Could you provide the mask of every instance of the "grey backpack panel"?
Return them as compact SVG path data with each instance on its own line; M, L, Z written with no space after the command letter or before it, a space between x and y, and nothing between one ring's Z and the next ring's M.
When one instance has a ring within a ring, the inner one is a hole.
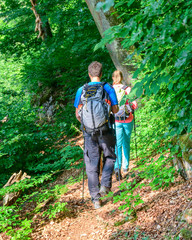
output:
M106 114L103 107L104 103L101 101L97 101L91 100L87 102L87 103L82 109L83 121L83 125L91 129L96 129L106 123Z
M108 104L105 102L106 94L106 93L103 87L105 83L99 83L101 84L88 85L88 84L84 85L82 92L81 98L81 102L83 105L80 112L82 127L83 125L84 130L90 133L99 131L102 127L102 126L108 122L109 114L108 108Z

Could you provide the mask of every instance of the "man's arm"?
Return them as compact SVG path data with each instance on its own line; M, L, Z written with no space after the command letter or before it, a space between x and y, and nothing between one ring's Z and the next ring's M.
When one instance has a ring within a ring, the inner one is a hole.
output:
M78 113L79 109L77 107L75 113L75 114L78 121L81 122L81 121L80 117Z
M113 113L117 113L119 111L118 102L115 90L114 89L111 85L107 84L106 85L105 83L104 88L109 95L109 96L111 103L111 110Z
M78 121L80 122L80 117L78 113L79 110L82 105L80 104L80 100L82 91L82 87L80 87L77 92L76 95L74 103L74 107L76 108L75 114Z

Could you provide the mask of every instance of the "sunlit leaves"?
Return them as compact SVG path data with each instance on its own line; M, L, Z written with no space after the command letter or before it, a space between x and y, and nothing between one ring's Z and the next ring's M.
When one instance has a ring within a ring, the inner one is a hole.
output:
M122 12L127 13L126 17L122 16L124 20L124 24L109 29L107 34L100 44L100 47L104 43L110 42L116 38L122 38L122 46L128 50L132 45L136 46L134 54L128 55L127 60L133 60L137 59L137 66L138 68L133 75L133 78L142 78L142 85L134 88L136 97L140 97L143 91L146 94L150 96L155 93L157 99L163 96L163 100L169 102L170 107L167 113L168 115L176 114L178 108L176 103L180 103L180 109L185 109L184 114L175 115L175 124L182 122L182 118L186 118L185 127L187 131L191 131L192 112L190 106L186 102L191 101L192 77L192 70L191 66L192 56L192 9L188 7L192 2L191 0L187 1L176 0L173 4L163 0L154 1L154 0L140 1L124 0L119 2L114 6L122 15ZM140 56L140 60L135 56ZM129 8L125 8L126 4ZM190 124L186 124L186 122L190 122Z
M104 12L110 11L109 10L114 4L114 0L107 0L104 2L98 2L98 4L96 6L96 11L100 11L101 8Z

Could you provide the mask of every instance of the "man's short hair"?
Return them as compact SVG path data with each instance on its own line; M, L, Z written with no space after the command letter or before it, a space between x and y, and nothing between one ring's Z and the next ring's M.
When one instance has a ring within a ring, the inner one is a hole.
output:
M92 62L88 67L88 73L93 77L101 77L102 71L102 64L96 61Z

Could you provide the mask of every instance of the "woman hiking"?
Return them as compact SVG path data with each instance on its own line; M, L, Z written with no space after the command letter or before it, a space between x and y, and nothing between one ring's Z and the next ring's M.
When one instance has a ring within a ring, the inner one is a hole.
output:
M121 167L123 168L123 172L126 173L128 172L129 163L130 155L130 142L131 134L133 127L133 119L134 117L133 112L137 107L137 101L129 102L128 96L132 88L122 84L123 78L122 72L118 70L115 70L112 75L113 83L113 87L115 90L118 100L118 104L120 105L120 103L122 99L125 95L127 96L125 105L120 106L119 107L119 111L115 115L115 126L117 146L116 152L117 158L114 167L116 178L117 180L122 179L121 171ZM122 161L122 154L123 156L123 164Z

